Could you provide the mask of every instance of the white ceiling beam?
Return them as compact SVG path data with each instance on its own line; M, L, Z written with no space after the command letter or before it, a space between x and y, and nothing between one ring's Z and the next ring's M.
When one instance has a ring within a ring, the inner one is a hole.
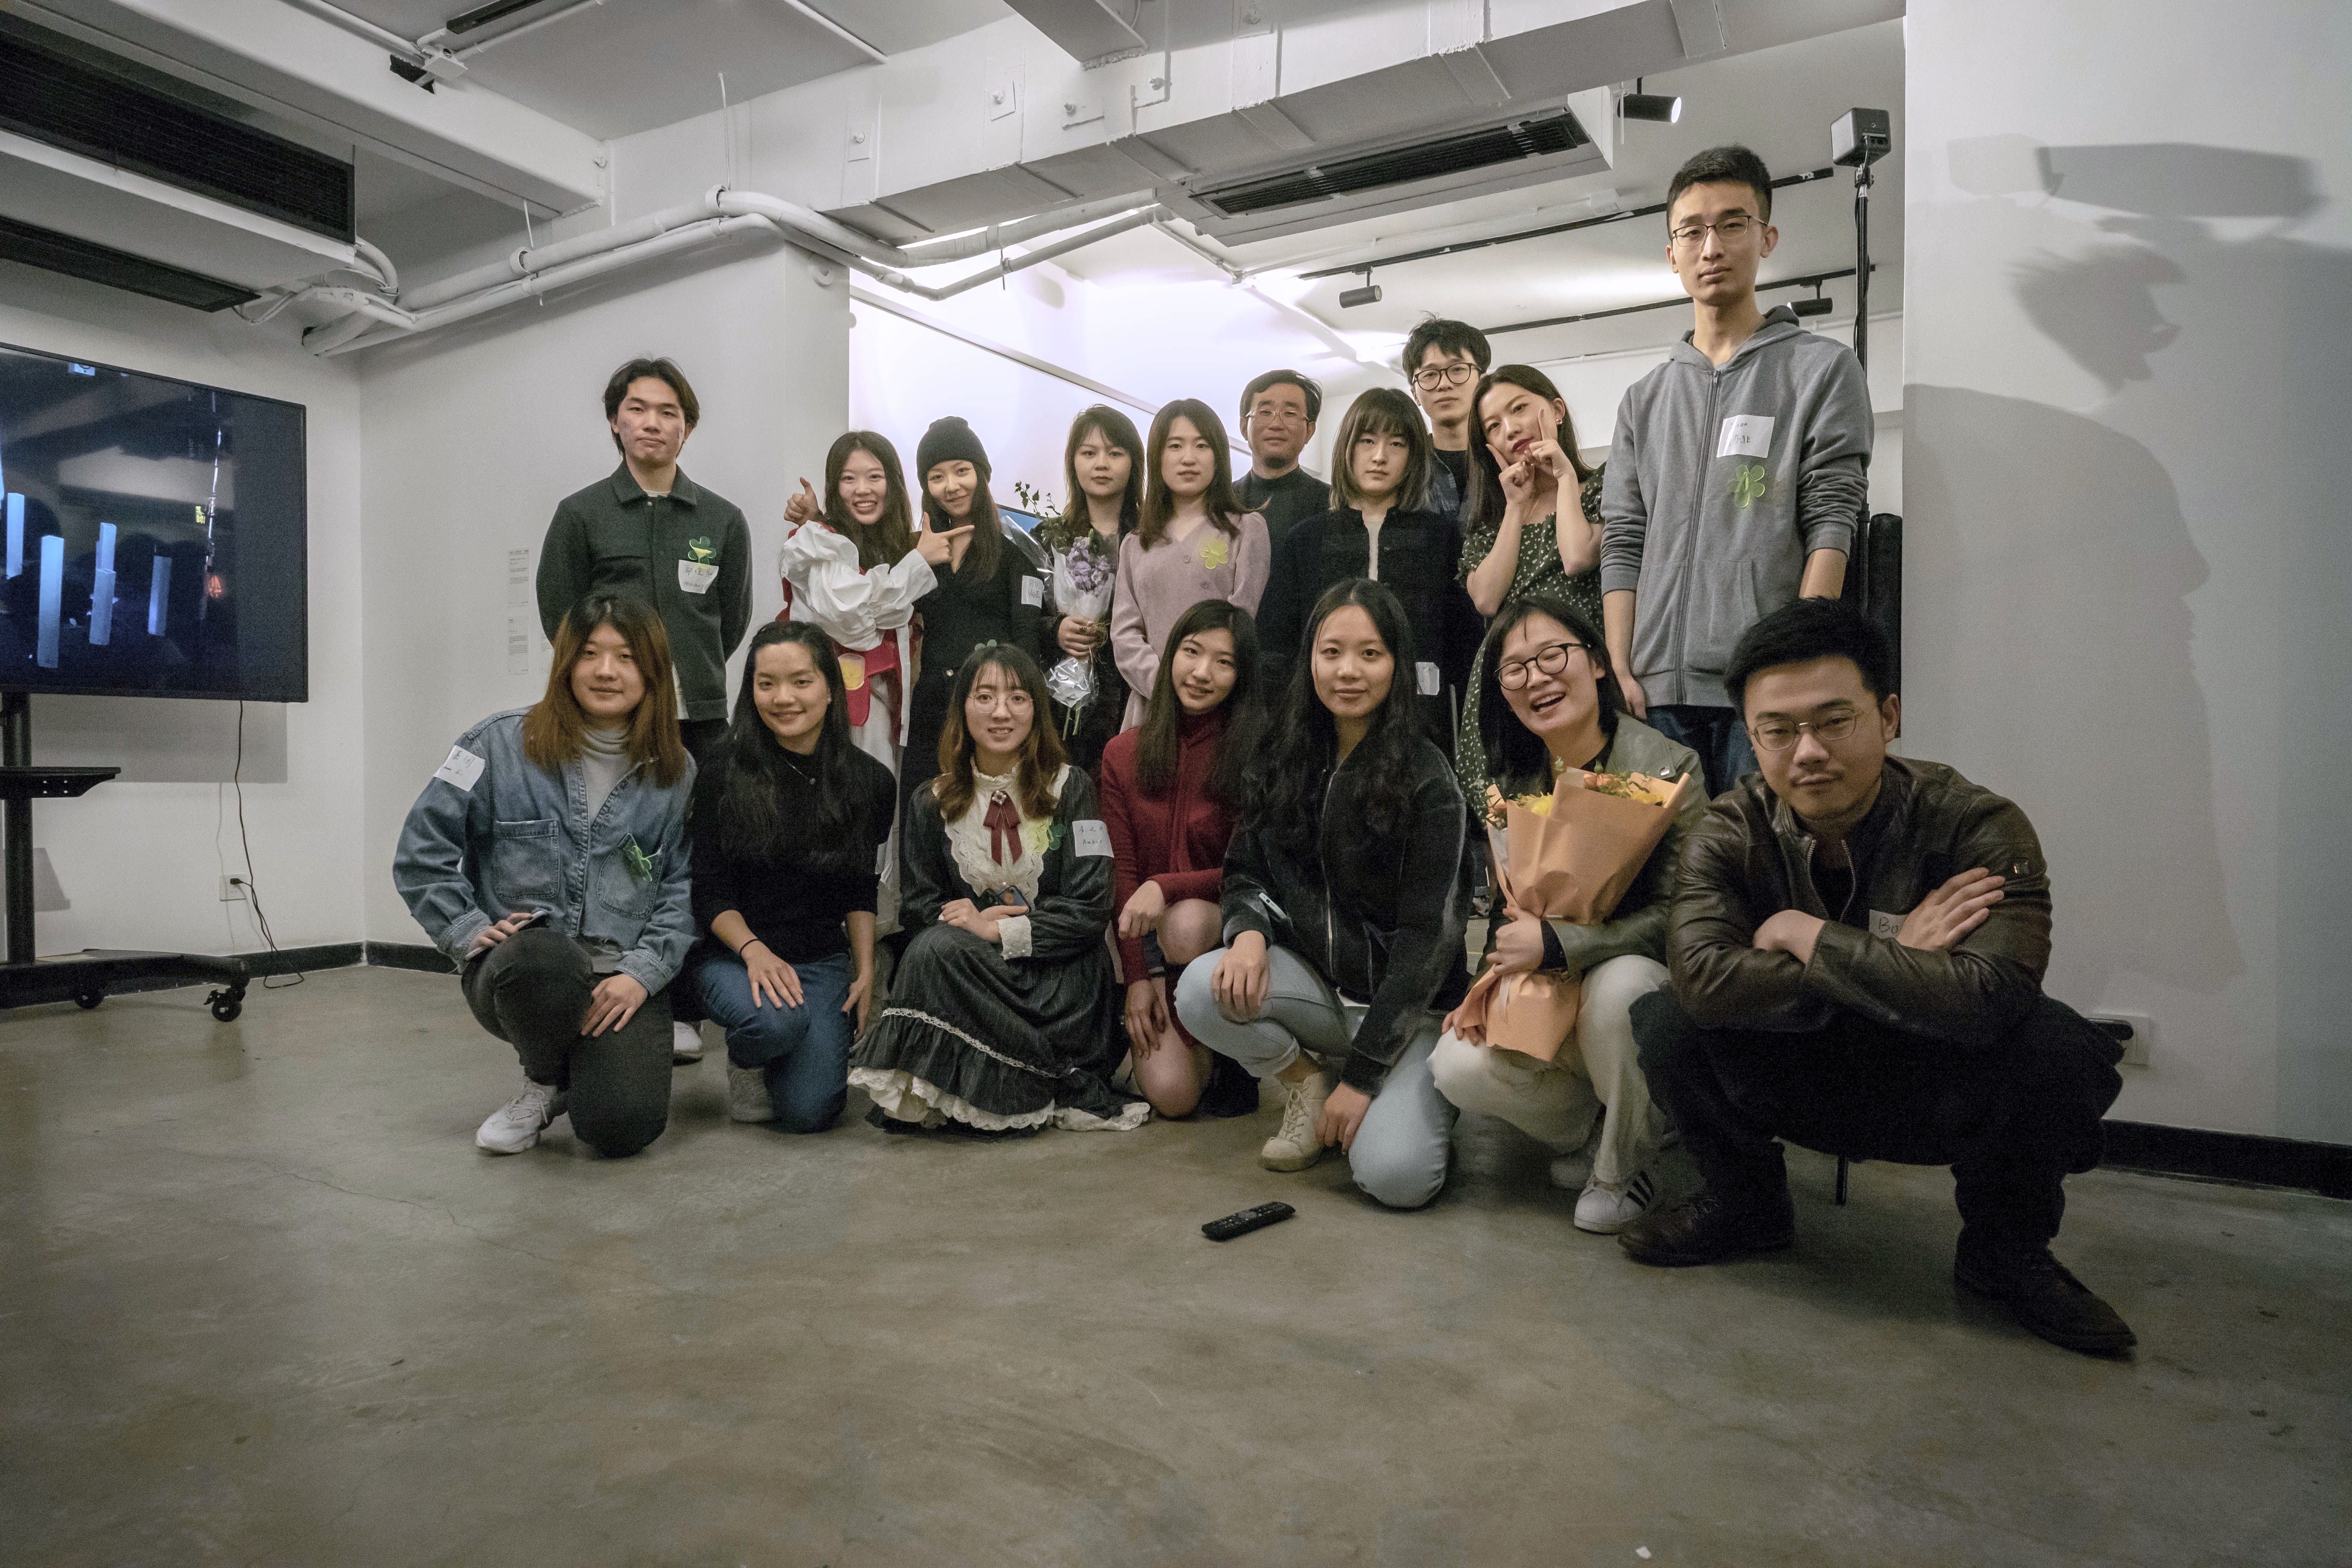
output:
M1006 0L1007 5L1079 63L1088 64L1146 47L1144 38L1133 25L1138 10L1136 0Z
M51 26L259 108L277 112L472 188L554 213L573 211L602 199L602 143L583 132L475 85L446 82L432 93L390 71L388 53L321 17L277 0L15 0L12 9L35 23Z

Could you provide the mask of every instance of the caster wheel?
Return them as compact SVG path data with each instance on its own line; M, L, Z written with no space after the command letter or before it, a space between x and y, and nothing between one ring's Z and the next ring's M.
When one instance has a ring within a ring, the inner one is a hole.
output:
M225 1023L232 1021L238 1017L242 1009L242 998L226 992L214 994L210 999L210 1010L216 1020Z
M83 1010L91 1010L97 1008L104 999L104 994L100 991L77 995L75 999L77 1005Z

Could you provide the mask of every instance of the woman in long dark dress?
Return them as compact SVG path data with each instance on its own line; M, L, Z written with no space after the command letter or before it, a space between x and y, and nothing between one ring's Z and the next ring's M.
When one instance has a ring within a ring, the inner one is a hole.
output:
M957 671L938 760L940 773L915 794L902 828L902 928L911 934L887 1007L856 1051L850 1080L872 1096L882 1123L1002 1134L1055 1125L1076 1130L1135 1128L1150 1115L1147 1102L1116 1095L1107 1081L1123 1050L1105 936L1113 900L1113 848L1086 774L1069 766L1050 721L1042 670L1017 644L980 646Z

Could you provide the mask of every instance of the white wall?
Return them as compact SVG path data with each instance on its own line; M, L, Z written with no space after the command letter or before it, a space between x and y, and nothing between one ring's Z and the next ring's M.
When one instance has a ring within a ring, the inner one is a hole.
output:
M2352 635L2345 619L2352 552L2337 473L2352 402L2351 96L2344 89L2352 11L2282 0L2208 5L2098 0L1912 0L1907 19L1907 718L1913 752L1948 760L2029 809L2053 863L2059 923L2051 991L2077 1005L2153 1016L2153 1065L2129 1070L2119 1117L2352 1142L2352 967L2345 955L2352 855L2340 799L2352 770Z
M365 444L362 493L367 521L362 600L368 632L365 827L367 935L376 942L423 941L391 885L388 866L403 816L457 734L486 713L534 701L544 689L548 656L529 584L547 524L561 498L607 475L618 463L599 400L613 368L637 353L673 357L696 387L703 416L681 458L688 474L743 509L753 535L755 621L774 616L782 604L774 567L792 477L845 426L848 290L837 268L821 284L803 254L768 242L630 272L548 304L498 312L466 326L359 355ZM507 640L510 623L526 631L529 654L510 662ZM528 552L521 593L509 592L510 552Z
M283 947L359 940L360 885L366 866L361 840L360 395L355 367L303 355L288 329L257 329L226 313L212 315L11 264L0 263L0 341L305 405L309 451L310 702L299 705L247 705L244 799L256 876L274 932ZM107 698L37 698L33 707L35 761L54 764L125 764L125 775L77 800L36 804L34 841L47 856L70 908L38 915L37 949L43 955L94 946L211 952L252 952L262 945L248 906L218 900L220 872L246 873L230 787L238 705L233 702Z

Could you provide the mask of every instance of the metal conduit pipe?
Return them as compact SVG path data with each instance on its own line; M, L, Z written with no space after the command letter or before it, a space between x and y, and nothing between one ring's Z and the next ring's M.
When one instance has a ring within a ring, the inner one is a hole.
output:
M852 257L850 266L897 289L935 301L950 298L972 288L1150 223L1167 211L1154 206L1016 257L1006 258L976 273L937 287L920 284L904 274Z
M386 293L396 298L399 292L398 270L386 253L364 238L355 237L352 241L355 254L379 275Z

